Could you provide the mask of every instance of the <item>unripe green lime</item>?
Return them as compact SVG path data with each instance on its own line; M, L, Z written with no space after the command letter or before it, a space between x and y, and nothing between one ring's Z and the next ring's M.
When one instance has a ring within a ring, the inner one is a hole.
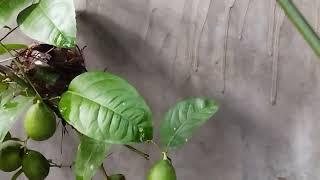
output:
M30 107L26 114L24 122L24 128L28 137L34 140L41 141L48 139L55 133L56 127L56 119L54 114L51 109L50 109L42 102L38 102Z
M0 170L7 172L11 172L16 170L17 169L21 166L22 159L21 154L21 144L18 143L14 141L7 141L3 143L0 148Z
M6 141L10 140L12 137L10 133L11 132L8 132L5 137L3 141L3 142Z
M24 154L22 162L22 169L26 177L28 177L29 180L43 180L48 176L50 168L50 165L47 159L40 153L36 151L30 150L29 150Z
M166 154L164 154L164 159L157 162L150 170L148 176L148 180L176 180L176 175L175 170L171 163L167 158Z
M124 175L120 174L117 174L109 176L109 179L112 180L125 180L126 179Z

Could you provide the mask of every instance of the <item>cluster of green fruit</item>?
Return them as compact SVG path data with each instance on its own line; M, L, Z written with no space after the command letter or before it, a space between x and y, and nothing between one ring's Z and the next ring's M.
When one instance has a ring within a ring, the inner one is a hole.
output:
M22 166L22 170L26 176L27 177L31 180L42 180L46 178L49 173L50 165L48 160L40 153L36 151L32 150L27 150L23 148L22 144L16 141L11 140L7 140L1 145L0 152L0 170L4 171L5 172L11 172L16 170Z
M27 178L31 180L42 180L46 178L49 173L50 168L50 164L48 160L40 153L36 151L27 149L17 138L12 138L9 132L0 147L0 170L7 172L12 172L16 170L21 167L21 169ZM38 101L38 102L30 107L26 114L24 122L24 128L27 135L31 140L41 141L49 139L55 132L56 128L56 119L54 113L42 102Z

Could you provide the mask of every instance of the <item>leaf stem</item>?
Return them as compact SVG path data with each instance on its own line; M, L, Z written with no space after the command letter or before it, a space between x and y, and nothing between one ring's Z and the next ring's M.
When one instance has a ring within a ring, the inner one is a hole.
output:
M0 42L1 42L12 33L16 30L19 26L14 27L16 28L10 29L10 31L3 36L0 40Z
M22 168L14 174L11 179L12 180L16 180L23 172Z
M134 152L138 154L147 160L151 159L150 158L149 154L143 152L129 145L124 145L125 147Z
M315 31L307 21L300 11L299 10L292 1L293 0L277 0L278 3L282 8L291 21L302 35L307 42L311 47L319 58L320 58L320 39L316 32Z
M100 167L101 170L105 180L109 180L108 174L107 173L105 169L103 163Z

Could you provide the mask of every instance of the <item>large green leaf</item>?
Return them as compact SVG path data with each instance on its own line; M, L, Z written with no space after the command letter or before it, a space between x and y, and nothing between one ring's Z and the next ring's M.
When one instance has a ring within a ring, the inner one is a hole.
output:
M2 55L8 52L7 51L7 50L12 51L10 50L15 50L24 49L28 48L28 46L24 44L4 44L5 48L2 46L0 46L0 55Z
M103 161L106 157L107 151L110 149L111 145L107 143L99 141L98 141L85 136L81 137L81 142L78 148L75 164L75 170L76 179L79 180L91 180L91 179L95 174L96 170L102 165Z
M18 96L18 97L13 98L13 99L2 106L0 106L0 142L2 142L7 133L12 127L16 121L20 116L26 109L32 103L33 97Z
M75 9L74 5L73 0L42 0L37 4L32 5L24 10L18 15L17 22L20 26L20 29L27 35L34 39L45 43L54 45L58 47L63 47L65 48L74 47L76 43L76 28Z
M6 24L14 14L26 5L31 0L0 0L0 28Z
M175 148L179 147L183 145L188 141L191 136L193 131L197 128L204 124L207 120L217 112L218 108L217 103L212 100L204 98L191 98L178 103L166 113L164 119L161 124L160 131L160 136L161 144L167 148Z
M81 133L96 140L117 144L137 143L152 139L152 129L151 112L144 100L139 94L133 86L121 78L112 74L104 72L88 72L76 77L71 83L67 92L62 95L59 105L60 112L66 120L70 124Z

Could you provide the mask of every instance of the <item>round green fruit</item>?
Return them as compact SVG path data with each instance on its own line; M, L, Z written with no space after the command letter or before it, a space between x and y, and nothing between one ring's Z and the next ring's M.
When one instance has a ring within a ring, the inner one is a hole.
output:
M10 133L11 132L8 132L5 137L3 141L7 141L11 139L12 137Z
M55 133L56 129L56 119L54 114L51 109L50 109L42 102L38 102L30 107L26 114L24 122L24 128L28 137L34 140L39 141L47 140L48 139Z
M126 180L125 176L121 174L114 174L116 175L112 175L108 178L111 180Z
M36 151L30 150L28 150L24 155L22 161L22 169L26 177L28 177L29 180L43 180L48 176L50 169L50 165L47 159L40 153Z
M164 156L163 160L158 161L150 170L148 176L148 180L176 180L176 175L175 170L171 163L167 158L166 154L164 154Z
M10 141L10 140L3 143L0 148L0 170L4 171L5 172L11 172L17 170L21 165L22 160L21 153L21 144L18 143L14 141Z

